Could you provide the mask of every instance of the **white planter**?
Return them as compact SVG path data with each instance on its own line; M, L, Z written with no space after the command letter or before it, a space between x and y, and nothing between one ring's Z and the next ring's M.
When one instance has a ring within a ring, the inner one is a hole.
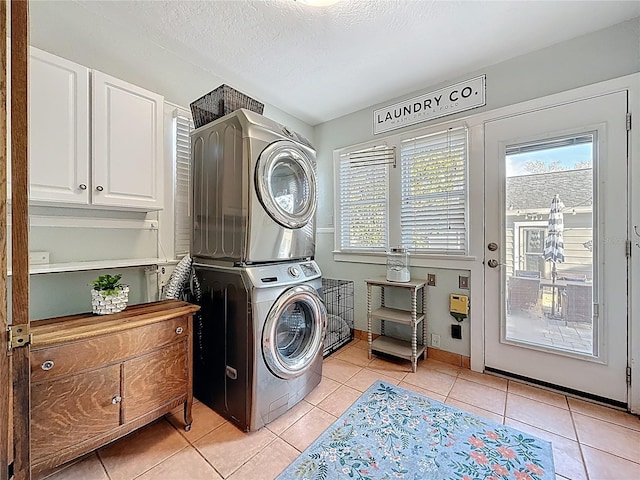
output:
M125 309L128 302L129 286L123 286L116 295L104 295L102 291L91 289L93 314L102 315L116 313Z

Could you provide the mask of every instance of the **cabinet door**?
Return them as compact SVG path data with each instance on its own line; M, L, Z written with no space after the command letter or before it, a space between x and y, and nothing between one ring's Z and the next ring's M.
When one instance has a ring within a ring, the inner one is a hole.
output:
M163 128L162 119L163 97L100 72L93 71L93 109L92 113L93 145L93 168L92 203L98 205L124 207L148 211L162 208L162 138Z
M58 380L31 385L31 445L33 457L37 459L56 453L65 448L72 446L106 432L119 426L120 414L119 399L113 398L120 395L120 365L114 365L93 371L63 378Z
M124 363L123 376L123 405L124 422L129 422L145 414L153 411L173 401L182 398L186 401L188 375L187 368L187 341L182 341L166 348L131 360Z
M89 69L49 53L30 47L29 151L30 165L30 201L81 204L89 203Z

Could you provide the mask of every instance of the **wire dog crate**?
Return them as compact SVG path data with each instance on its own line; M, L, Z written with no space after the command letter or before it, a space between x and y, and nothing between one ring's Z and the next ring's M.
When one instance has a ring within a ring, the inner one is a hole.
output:
M323 278L322 283L324 300L327 311L327 330L324 347L324 356L329 355L353 339L354 335L354 282L352 281Z

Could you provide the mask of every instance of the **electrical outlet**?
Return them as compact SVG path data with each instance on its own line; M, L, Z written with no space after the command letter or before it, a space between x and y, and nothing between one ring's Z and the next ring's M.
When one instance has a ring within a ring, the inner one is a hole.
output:
M452 326L451 324L451 337L454 339L462 339L462 334L461 325L457 324L453 324Z
M459 288L462 289L469 289L469 277L467 276L459 276Z
M431 336L431 346L434 347L439 348L440 346L440 335L432 333Z
M436 286L436 275L434 274L427 274L427 285L430 286Z

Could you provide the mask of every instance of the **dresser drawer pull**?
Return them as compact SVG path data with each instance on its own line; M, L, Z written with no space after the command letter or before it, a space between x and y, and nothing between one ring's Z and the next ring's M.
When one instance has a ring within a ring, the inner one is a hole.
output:
M121 403L122 399L122 397L118 395L117 395L112 398L112 404L117 404Z
M49 370L53 368L54 364L54 362L50 360L46 360L48 361L43 362L41 366L42 370L48 371Z
M178 334L179 335L183 333L183 328L181 327L177 327L175 331L177 335Z

